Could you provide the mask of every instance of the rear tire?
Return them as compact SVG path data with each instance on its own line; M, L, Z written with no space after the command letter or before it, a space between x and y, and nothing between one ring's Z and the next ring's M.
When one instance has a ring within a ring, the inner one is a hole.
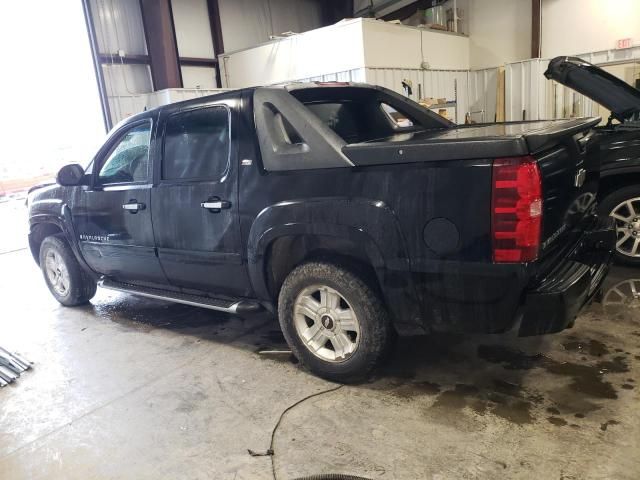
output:
M599 212L602 217L612 216L616 222L616 231L617 235L616 246L614 257L617 262L632 266L640 266L640 185L632 185L615 191L606 196L600 203L599 208Z
M324 262L311 262L299 266L290 273L282 285L278 303L279 319L282 330L289 346L302 365L319 376L336 382L347 383L363 380L383 359L392 342L393 332L387 311L378 295L359 277L345 268Z
M41 244L39 257L40 265L46 283L49 289L58 302L66 306L75 306L85 304L95 295L97 288L96 283L88 274L84 272L63 236L59 234L45 238Z

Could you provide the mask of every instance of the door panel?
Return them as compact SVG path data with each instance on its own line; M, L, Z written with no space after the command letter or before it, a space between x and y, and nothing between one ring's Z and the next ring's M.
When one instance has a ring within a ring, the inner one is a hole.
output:
M75 218L78 230L80 247L87 263L95 271L121 281L153 283L167 283L156 255L149 209L150 201L150 188L133 187L129 189L113 191L86 191L84 197L84 206ZM147 207L134 213L124 209L123 205L132 203L132 200Z
M96 166L94 185L83 192L81 206L74 213L74 220L78 234L80 248L87 263L95 271L119 281L146 284L168 284L156 255L150 211L151 199L149 154L152 125L151 121L147 120L124 128L123 132L114 134L114 139L104 155L100 155Z
M237 197L237 168L230 128L232 110L224 105L219 105L179 112L169 116L164 123L164 142L160 182L157 188L153 189L151 198L154 232L160 260L168 279L174 286L217 294L244 296L249 295L247 271L241 260Z

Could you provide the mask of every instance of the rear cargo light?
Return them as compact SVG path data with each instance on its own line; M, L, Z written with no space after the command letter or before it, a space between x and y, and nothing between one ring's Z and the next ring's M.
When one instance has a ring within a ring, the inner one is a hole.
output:
M540 245L542 214L542 193L541 178L538 166L534 158L530 156L496 159L493 164L492 201L492 225L493 259L495 263L506 263L529 262L537 258Z

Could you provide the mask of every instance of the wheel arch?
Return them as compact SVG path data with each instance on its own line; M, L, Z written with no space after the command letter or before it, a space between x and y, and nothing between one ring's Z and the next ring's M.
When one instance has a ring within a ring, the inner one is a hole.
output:
M276 306L278 292L283 280L289 272L303 261L314 259L325 259L345 265L358 272L363 272L362 278L368 278L371 286L381 293L381 299L386 303L397 330L408 333L424 333L425 329L414 285L405 241L394 213L384 202L364 199L342 198L315 198L298 201L283 202L264 209L253 222L247 240L247 255L249 275L256 297L268 304ZM273 258L285 258L279 262Z
M600 180L598 192L598 201L600 203L609 195L622 188L634 185L640 185L640 168L629 171L627 170L602 176Z
M77 238L72 220L71 211L67 205L63 204L60 209L60 215L54 215L49 212L32 215L29 220L30 225L29 232L29 247L35 261L39 266L39 258L40 248L43 240L48 236L56 234L62 234L83 270L94 279L97 275L92 271L85 261L81 253L77 242Z
M314 231L307 227L281 229L278 235L274 235L264 246L264 254L262 275L267 294L272 299L276 299L279 293L280 288L286 277L292 270L302 263L315 260L338 264L348 268L362 277L376 292L383 294L381 284L384 280L384 260L377 246L367 234L348 227L339 227L333 226L323 229L323 233L318 233L316 224Z
M39 259L41 246L44 239L52 235L63 234L68 242L67 236L60 222L55 219L48 218L31 224L28 240L31 253L35 261L39 265L41 260Z

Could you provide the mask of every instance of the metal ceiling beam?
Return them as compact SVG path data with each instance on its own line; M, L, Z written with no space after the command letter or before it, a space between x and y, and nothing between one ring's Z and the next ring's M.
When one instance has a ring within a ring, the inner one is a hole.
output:
M146 65L150 64L150 57L147 55L136 55L130 54L120 57L117 53L113 54L99 53L98 57L101 64L110 64L141 65Z
M149 54L151 72L155 90L160 90L168 88L182 88L182 81L176 37L170 0L140 0L143 23Z
M179 59L180 65L186 66L203 67L213 68L217 67L218 62L217 59L213 59L194 57L180 57Z

